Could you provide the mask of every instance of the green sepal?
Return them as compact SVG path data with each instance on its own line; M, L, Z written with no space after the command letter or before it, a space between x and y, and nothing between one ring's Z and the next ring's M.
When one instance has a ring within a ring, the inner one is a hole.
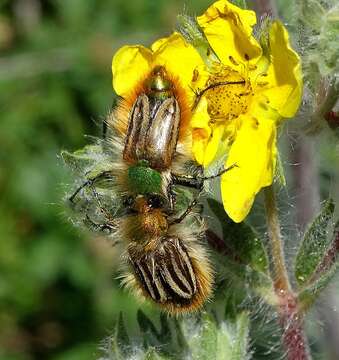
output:
M210 198L207 201L212 211L220 222L222 228L223 240L230 251L231 258L238 260L242 263L250 265L254 270L266 273L268 272L268 260L267 255L261 240L252 227L243 222L239 224L232 221L226 214L223 205L219 202Z
M138 164L130 166L128 169L128 174L127 178L128 184L130 191L134 192L138 194L161 193L162 187L162 179L161 174L157 171L149 167L142 163L138 163Z
M261 46L263 51L263 55L270 61L271 61L271 57L270 55L271 51L270 49L269 32L272 25L272 21L270 17L266 17L261 20L257 26L256 37L259 42ZM268 67L270 65L266 65L268 69Z
M323 258L330 243L331 239L328 235L328 227L333 217L334 207L332 200L328 200L323 207L320 213L309 227L305 234L296 257L295 266L295 274L297 282L300 286L307 284L320 262Z

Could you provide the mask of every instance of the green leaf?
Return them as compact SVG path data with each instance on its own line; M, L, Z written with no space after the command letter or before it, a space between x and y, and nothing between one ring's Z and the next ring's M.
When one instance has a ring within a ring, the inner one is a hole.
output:
M103 150L101 145L96 144L92 145L88 145L83 148L71 153L67 151L62 151L61 155L65 163L74 173L86 175L87 178L92 178L104 171L107 171L111 166L108 155Z
M332 218L334 210L334 205L332 200L328 200L325 204L320 213L315 219L305 234L296 257L295 268L295 274L297 281L300 286L306 284L310 279L325 254L331 239L328 235L328 227Z
M298 296L301 306L305 310L312 306L313 304L321 294L338 272L339 268L339 261L336 261L334 265L322 276L321 276L314 282L302 290Z
M201 319L199 332L198 336L194 337L189 343L192 354L192 358L195 360L216 360L217 340L217 327L214 319L207 313L203 313Z
M119 318L112 335L109 339L109 344L106 350L109 359L124 360L127 356L131 354L131 350L129 338L124 324L123 319L122 313L120 313Z
M197 360L246 360L250 359L250 353L248 352L249 344L249 318L247 312L242 312L237 314L233 321L222 321L219 325L216 320L216 319L207 313L203 313L200 321L198 324L198 333L186 332L187 338L191 352L192 359Z
M217 340L217 349L216 360L248 360L251 358L251 354L249 351L249 315L245 312L241 312L236 318L234 322L222 322L218 331Z
M252 290L261 297L266 300L267 303L272 304L276 304L276 296L273 287L272 281L268 274L252 269L251 267L242 265L231 260L224 256L219 255L218 258L218 262L220 266L219 270L220 274L230 282L228 285L222 284L222 286L227 288L222 292L224 296L228 296L229 291L233 293L230 299L231 302L227 304L233 312L233 315L237 313L237 305L242 302L240 301L236 304L232 304L232 300L232 296L241 296L241 290L238 295L235 291L239 291L239 287L245 289L244 298L248 295L249 287ZM229 311L228 315L232 314Z
M301 18L302 21L313 30L320 32L324 22L325 11L319 1L315 0L301 0L299 2Z
M123 320L123 316L121 312L120 312L118 321L116 329L116 335L117 343L119 346L123 355L127 356L130 352L130 341Z
M143 339L144 348L147 349L150 347L155 347L161 345L159 344L164 344L164 339L166 339L166 348L171 347L171 335L169 325L167 320L163 314L160 319L161 328L158 332L156 327L153 323L140 308L137 313L137 319ZM162 350L165 351L164 346Z
M231 256L235 260L240 260L241 263L252 266L251 267L255 270L266 273L268 270L268 258L261 240L252 227L244 223L239 224L234 222L227 216L221 203L213 199L207 199L208 203L212 211L221 223L223 235L223 239L226 245L230 250Z
M327 249L323 258L315 273L314 280L306 287L300 292L299 297L300 302L303 308L307 308L311 306L334 277L337 273L339 268L339 222L336 223L333 239L330 245Z
M144 358L144 360L169 360L169 358L164 356L165 355L160 355L156 350L155 348L152 348L148 350Z
M188 348L188 344L183 332L182 327L182 323L180 322L176 319L173 320L174 323L175 333L178 346L180 352L187 352Z

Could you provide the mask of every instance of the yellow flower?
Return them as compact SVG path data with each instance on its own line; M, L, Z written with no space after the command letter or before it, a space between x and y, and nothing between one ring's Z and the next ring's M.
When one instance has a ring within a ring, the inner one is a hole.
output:
M195 93L192 90L191 83L197 68L204 68L205 66L203 61L193 46L187 43L181 35L177 33L173 33L170 37L160 39L151 45L150 49L140 45L124 46L117 51L113 58L112 64L113 82L113 87L116 93L124 99L127 106L122 106L118 109L120 116L123 120L115 124L116 128L124 134L126 131L126 121L128 114L124 113L127 107L131 107L137 97L143 90L144 81L157 66L164 66L167 74L175 85L176 93L175 93L181 109L181 121L179 139L186 138L187 132L190 128L191 112L195 97ZM196 82L197 86L204 87L204 79L200 77Z
M272 184L276 160L276 129L283 117L291 117L295 114L300 102L302 90L302 83L299 57L290 47L288 33L282 24L275 20L269 29L267 46L263 49L252 33L252 29L256 22L256 17L253 11L243 10L225 0L221 0L216 2L201 16L197 20L217 58L212 56L206 65L198 52L177 33L156 42L148 49L142 46L123 46L114 56L112 65L113 77L113 86L117 94L124 98L128 97L156 65L163 65L170 74L178 79L190 106L195 108L190 124L192 135L192 151L197 162L207 168L213 161L226 158L225 167L235 164L238 166L221 176L221 189L224 207L228 215L236 222L242 221L251 209L255 196L261 188ZM202 91L198 97L192 89Z
M192 103L194 95L190 87L194 70L200 66L204 66L202 59L196 51L193 46L187 43L180 34L174 32L170 37L161 39L152 44L150 49L140 45L130 46L124 46L117 51L113 58L112 64L113 82L113 87L116 93L123 97L129 97L130 95L140 83L156 66L161 65L174 77L178 78L180 84L185 90Z
M228 215L236 222L241 222L248 214L252 206L255 196L262 188L272 184L277 156L276 139L277 127L283 118L294 116L300 104L302 93L302 78L299 57L290 46L288 33L284 26L278 21L273 22L268 32L267 46L263 49L253 35L251 30L256 23L256 17L254 11L242 10L225 0L221 0L216 2L201 16L197 20L212 48L220 60L211 70L207 85L232 82L244 82L242 83L216 86L205 92L204 97L197 108L191 124L193 131L193 152L198 162L206 168L215 160L227 153L226 168L236 163L237 167L221 176L221 190L224 207Z

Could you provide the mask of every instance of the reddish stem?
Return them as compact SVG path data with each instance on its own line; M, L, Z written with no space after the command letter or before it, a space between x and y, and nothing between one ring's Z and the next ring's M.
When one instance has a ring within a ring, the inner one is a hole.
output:
M300 314L296 297L292 293L288 292L286 294L280 291L280 302L278 311L280 316L280 323L284 332L283 335L283 343L286 350L286 356L287 360L310 360L310 354L308 350L308 344L303 329L303 318Z
M274 284L275 292L279 300L277 310L280 322L283 332L283 337L282 341L287 355L287 360L310 360L311 358L308 348L307 340L304 334L303 325L303 318L299 309L297 298L291 288L286 267L285 259L283 251L283 243L280 231L280 225L278 217L278 213L273 186L265 188L265 205L266 209L268 230L270 243L270 254L272 279L275 279Z

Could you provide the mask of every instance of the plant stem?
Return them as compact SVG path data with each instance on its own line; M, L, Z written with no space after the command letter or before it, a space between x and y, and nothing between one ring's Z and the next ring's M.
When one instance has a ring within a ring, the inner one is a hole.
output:
M272 264L271 262L275 288L285 292L290 292L290 286L284 258L283 249L282 239L280 230L280 226L277 209L274 191L272 186L265 188L265 204L267 217L267 221L269 236L271 250Z
M310 360L311 358L308 348L307 340L304 333L303 326L303 320L302 316L299 312L299 307L297 298L291 288L287 271L283 250L283 243L281 233L277 207L273 186L265 188L265 203L267 218L267 222L269 237L271 268L271 274L276 294L279 301L277 309L279 316L281 325L283 329L283 342L288 360Z

